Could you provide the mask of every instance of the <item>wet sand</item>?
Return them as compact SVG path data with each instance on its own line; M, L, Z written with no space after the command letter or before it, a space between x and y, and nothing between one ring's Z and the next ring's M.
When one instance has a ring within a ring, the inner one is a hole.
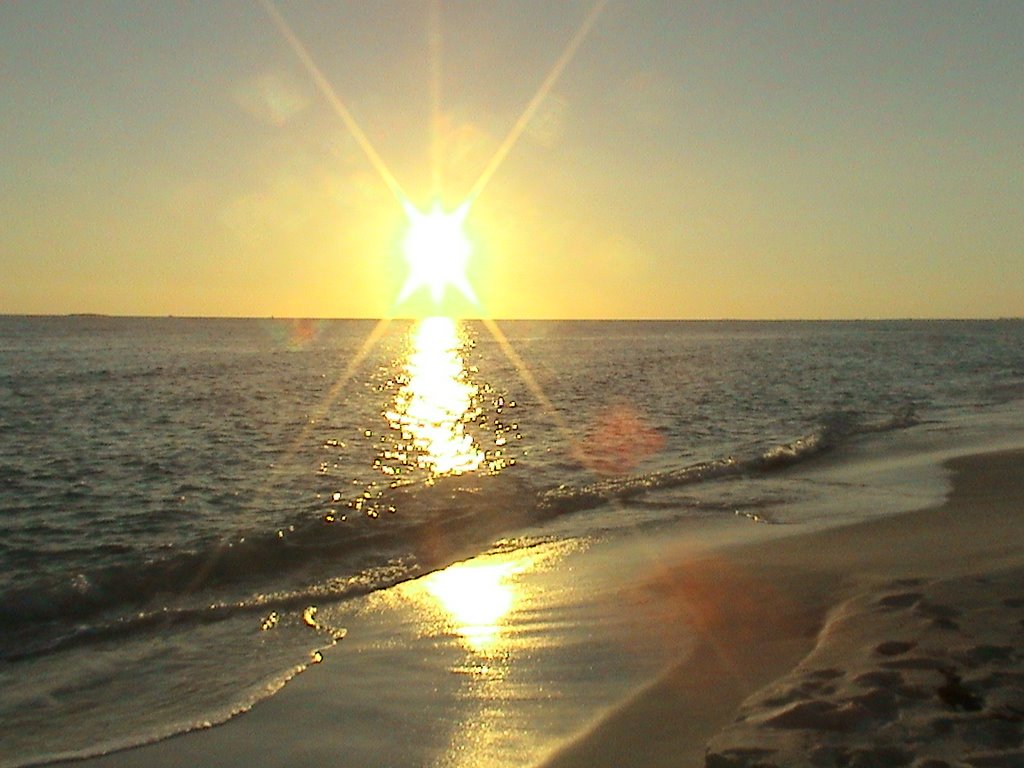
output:
M861 765L912 766L1024 766L1024 567L1024 452L1004 452L952 460L953 492L941 507L751 546L736 547L658 573L644 588L676 592L679 617L698 626L703 641L694 653L544 763L550 768L587 765L744 767Z

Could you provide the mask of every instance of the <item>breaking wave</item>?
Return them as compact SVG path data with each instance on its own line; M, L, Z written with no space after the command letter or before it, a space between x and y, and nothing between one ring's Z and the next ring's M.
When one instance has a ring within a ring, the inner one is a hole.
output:
M379 506L395 513L372 517L355 510L350 516L303 517L277 530L252 532L189 551L169 551L141 562L126 559L108 567L22 586L0 595L0 659L15 661L83 644L179 625L211 623L242 613L262 613L345 599L388 587L481 551L502 535L532 524L616 502L640 501L649 492L736 477L771 473L812 460L866 434L902 429L918 422L913 410L908 408L883 421L870 422L851 412L829 413L812 432L790 442L771 446L745 457L727 456L647 474L605 478L589 484L536 489L514 473L477 477L447 477L428 485L405 485L386 490Z

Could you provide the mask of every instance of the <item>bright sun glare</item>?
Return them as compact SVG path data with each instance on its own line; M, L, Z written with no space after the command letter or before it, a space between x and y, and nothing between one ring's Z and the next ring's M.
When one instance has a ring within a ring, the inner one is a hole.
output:
M466 431L465 423L472 412L477 389L467 378L461 353L463 344L456 321L446 317L431 317L420 321L415 330L406 367L407 380L396 396L394 408L384 413L393 428L402 435L401 452L411 449L420 452L415 461L434 475L457 475L477 469L484 462L484 454Z
M434 597L448 615L453 629L473 650L482 651L496 642L501 631L503 620L513 607L517 599L517 591L512 581L514 576L527 569L532 563L528 558L513 561L490 563L469 562L457 564L427 576L422 583L427 592Z
M405 200L403 204L408 220L408 229L402 246L410 271L399 297L400 303L422 287L426 287L435 303L440 303L449 286L453 287L475 304L479 303L466 274L472 246L462 226L469 211L469 202L464 203L453 211L445 211L437 200L429 211L424 213Z
M402 247L410 270L397 301L402 303L422 287L428 290L435 304L439 305L449 287L453 287L475 305L480 305L466 272L472 247L462 226L472 203L478 198L525 130L598 18L608 0L597 0L561 53L520 116L485 167L462 204L453 211L445 211L436 199L428 212L421 211L409 202L397 180L304 45L271 0L262 0L265 10L312 77L318 88L384 182L403 206L408 220L408 228ZM432 46L431 51L434 76L432 87L435 127L440 117L440 34L431 34ZM440 176L437 162L440 133L434 130L434 170L436 191ZM435 3L433 17L436 21L437 7Z

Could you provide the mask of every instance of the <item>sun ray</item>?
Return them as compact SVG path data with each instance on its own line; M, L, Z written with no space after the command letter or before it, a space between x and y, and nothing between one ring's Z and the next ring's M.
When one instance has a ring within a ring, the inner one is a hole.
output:
M524 361L494 319L483 317L481 321L495 340L515 369L520 378L544 410L549 415L568 446L572 457L588 469L595 470L593 464L586 452L581 449L571 429L549 398Z
M442 191L441 156L441 123L442 117L441 108L442 86L443 40L440 15L440 0L431 0L428 21L428 40L430 64L431 126L432 131L431 152L431 165L432 195L434 199L440 199Z
M356 370L369 354L391 323L391 318L383 318L377 321L355 355L348 362L345 368L336 380L315 411L309 418L297 437L292 443L289 453L289 457L297 454L315 426L321 422L327 413L337 401L341 391L351 380ZM281 462L282 469L287 466L287 462Z
M575 55L580 46L589 33L609 0L599 0L594 5L564 49L512 128L465 198L472 205L482 192L514 146L540 106L546 98L568 64Z
M271 0L261 0L263 7L314 80L318 88L341 120L389 189L400 202L408 199L397 180L378 153L322 71Z
M431 0L428 21L428 43L430 55L431 124L432 128L431 167L434 207L426 214L413 206L399 183L304 45L271 0L261 0L264 9L314 80L316 85L404 210L410 225L407 241L409 250L424 257L409 255L410 273L396 303L400 303L416 290L426 285L437 303L448 286L453 286L475 304L479 303L465 273L469 244L461 227L470 209L502 164L598 19L609 0L596 1L459 207L451 212L444 212L440 204L443 182L441 167L441 134L442 40L440 17L440 0ZM482 321L529 390L552 419L568 445L574 458L590 469L589 457L579 447L568 425L495 321L483 315ZM313 427L335 403L341 390L351 379L356 369L380 339L390 322L390 318L384 318L377 323L355 356L351 359L295 442L292 453L296 452Z

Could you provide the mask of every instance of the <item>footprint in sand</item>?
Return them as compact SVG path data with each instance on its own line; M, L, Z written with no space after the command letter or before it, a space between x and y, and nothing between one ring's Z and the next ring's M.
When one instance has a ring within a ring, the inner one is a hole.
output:
M927 656L918 656L881 662L879 666L886 669L921 670L931 670L942 671L948 668L949 664L945 660Z
M736 748L717 753L709 753L706 757L705 768L745 768L749 766L763 766L767 768L777 768L776 764L768 762L766 758L774 754L776 750L756 748Z
M904 592L887 595L879 599L875 605L880 608L886 610L892 610L910 607L918 603L924 597L922 593L918 592Z
M955 608L925 600L923 600L915 606L915 612L921 616L930 619L935 628L955 631L961 628L959 622L954 619L961 617L962 612Z
M919 587L925 583L924 579L918 578L907 578L903 579L897 579L889 583L890 588L904 588Z
M927 618L943 618L950 619L959 618L963 612L958 609L926 600L922 600L915 608L916 612Z
M1017 650L1013 647L1008 645L999 645L984 644L974 646L966 650L953 654L953 658L962 665L971 669L990 664L1006 664L1015 660L1018 656Z
M904 654L918 646L916 642L902 641L886 641L876 646L874 652L879 655L888 656L895 656Z
M853 682L859 686L865 688L896 688L904 684L904 677L900 672L888 670L878 670L864 673L854 678Z
M984 705L984 699L974 693L964 686L960 675L950 670L943 671L946 680L945 684L937 689L938 696L946 705L955 710L970 712L980 711Z
M810 678L821 680L833 680L841 677L845 674L843 670L834 668L827 668L813 671L806 675Z

